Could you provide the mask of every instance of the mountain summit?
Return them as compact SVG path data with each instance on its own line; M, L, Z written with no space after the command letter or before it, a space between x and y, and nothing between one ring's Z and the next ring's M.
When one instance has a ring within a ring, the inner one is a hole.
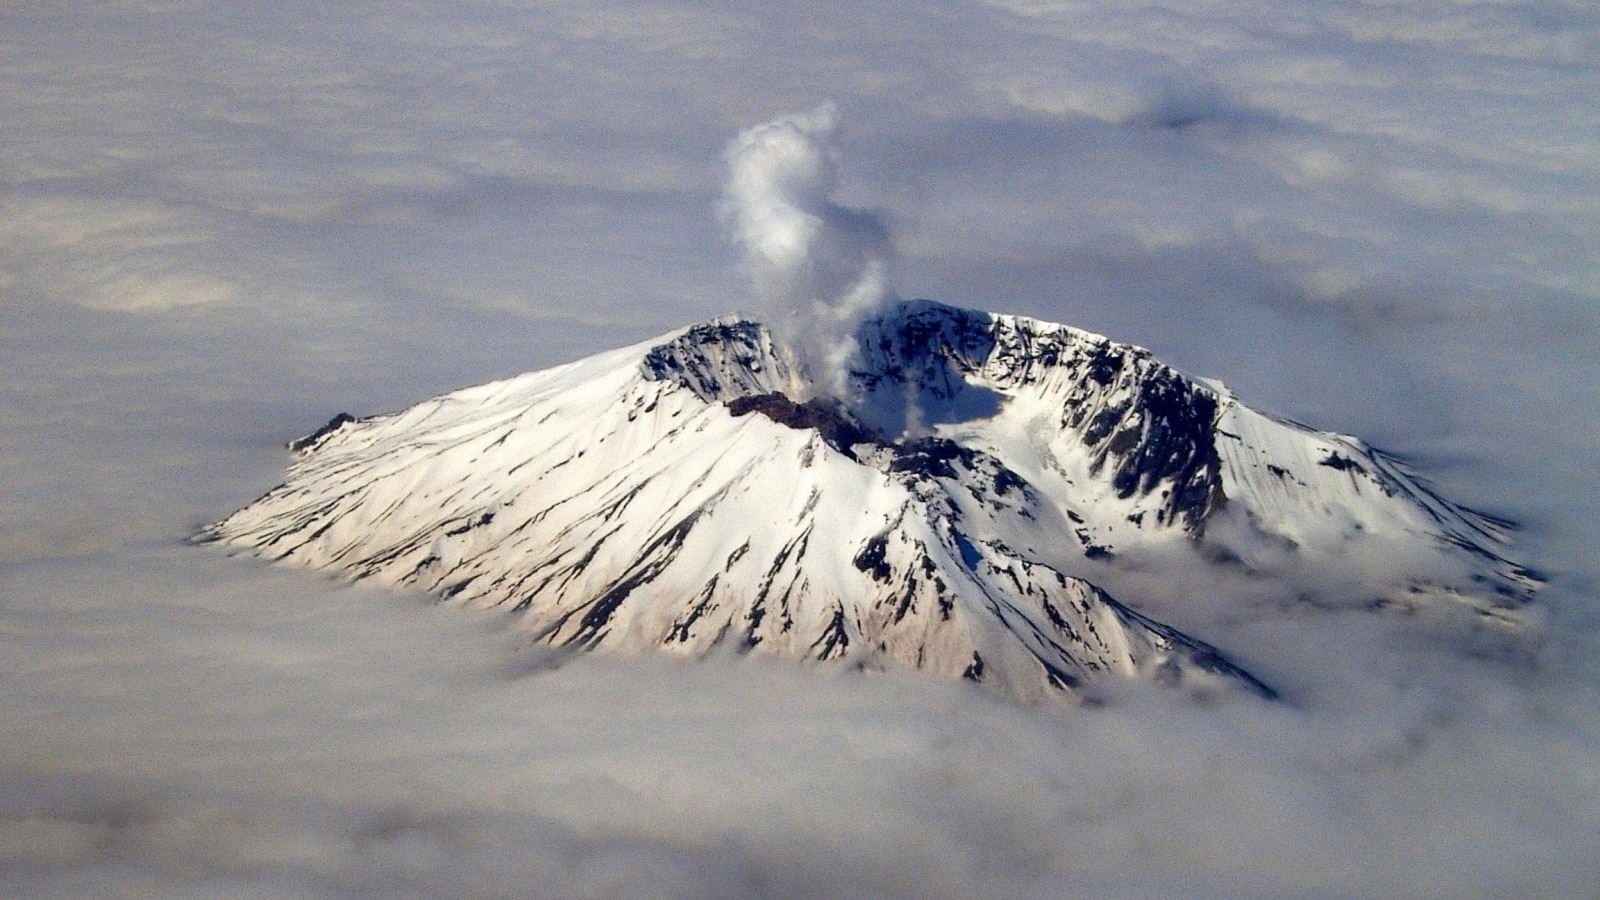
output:
M1332 579L1312 600L1430 613L1514 631L1536 578L1501 555L1506 523L1447 503L1394 460L1349 437L1323 433L1247 409L1222 386L1188 379L1142 350L1065 326L923 302L900 303L861 325L845 403L823 394L760 323L726 317L565 366L455 392L388 416L339 418L293 447L289 481L207 531L205 536L273 558L434 592L455 603L511 610L535 641L559 647L704 655L719 649L965 676L1022 699L1078 693L1099 681L1128 677L1271 696L1271 689L1210 644L1155 619L1163 603L1137 595L1165 563L1188 589L1219 594L1235 581Z

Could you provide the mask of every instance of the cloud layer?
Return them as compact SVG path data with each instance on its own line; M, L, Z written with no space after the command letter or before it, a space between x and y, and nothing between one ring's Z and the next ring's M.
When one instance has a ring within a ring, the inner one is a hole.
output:
M1598 879L1600 697L1600 356L1600 190L1595 181L1600 13L1564 2L980 3L879 4L435 3L380 5L56 2L8 12L1 38L0 244L0 583L0 893L283 896L807 896L1584 896ZM798 211L817 269L772 268L765 294L837 308L893 236L900 292L1077 324L1146 346L1189 372L1225 379L1247 402L1404 453L1451 497L1523 522L1522 558L1551 574L1544 644L1520 656L1363 611L1174 593L1164 618L1223 647L1293 697L1293 704L1203 706L1136 692L1098 710L1018 710L962 686L732 664L685 668L650 660L531 672L488 621L184 547L181 539L269 487L282 469L281 445L341 412L376 413L476 381L555 364L753 303L718 217L730 136L797 141L799 169L756 167L768 212ZM850 128L803 113L831 96Z
M1162 692L1124 694L1102 709L1020 709L963 684L809 671L755 661L589 660L554 671L530 670L490 619L185 548L123 553L114 572L98 560L14 568L12 589L50 602L4 608L6 778L0 791L0 851L8 890L27 896L73 896L92 884L145 893L334 896L1060 896L1578 896L1597 874L1590 848L1598 813L1582 789L1594 757L1588 736L1559 717L1594 703L1546 678L1514 682L1443 647L1387 643L1355 615L1326 619L1292 651L1319 664L1322 695L1306 706L1261 703L1197 706Z

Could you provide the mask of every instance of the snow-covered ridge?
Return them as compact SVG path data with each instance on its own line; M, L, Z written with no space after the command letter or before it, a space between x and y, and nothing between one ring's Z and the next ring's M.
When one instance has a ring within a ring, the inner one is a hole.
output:
M1404 565L1355 582L1349 603L1444 611L1511 628L1536 580L1503 557L1501 524L1442 501L1396 462L1352 440L1276 420L1245 408L1225 391L1186 378L1141 350L1064 326L919 302L902 305L862 326L848 403L825 398L760 324L728 317L578 363L449 394L394 415L336 421L301 443L286 483L209 530L207 536L275 558L433 591L458 603L511 609L535 641L576 648L704 654L717 648L963 675L1023 698L1074 693L1111 676L1272 693L1216 648L1138 611L1140 596L1114 598L1090 579L1114 576L1122 560L1178 549L1236 578L1363 557L1360 550L1376 540Z

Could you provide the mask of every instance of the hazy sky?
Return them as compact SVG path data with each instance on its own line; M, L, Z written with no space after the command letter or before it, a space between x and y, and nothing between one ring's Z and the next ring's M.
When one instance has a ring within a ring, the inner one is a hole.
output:
M32 2L0 10L0 894L31 896L285 897L580 896L1596 897L1600 883L1600 106L1600 8L1578 0L1396 0L914 3ZM486 618L184 545L183 539L274 485L286 461L281 445L340 412L381 413L453 388L567 361L752 304L718 213L729 143L745 128L832 100L838 113L838 202L887 226L899 293L1075 324L1145 346L1189 373L1222 379L1251 405L1401 452L1454 499L1523 523L1518 556L1550 576L1536 648L1526 653L1373 615L1207 598L1191 624L1293 699L1206 706L1139 690L1102 709L1018 709L968 686L734 663L596 662L542 673Z

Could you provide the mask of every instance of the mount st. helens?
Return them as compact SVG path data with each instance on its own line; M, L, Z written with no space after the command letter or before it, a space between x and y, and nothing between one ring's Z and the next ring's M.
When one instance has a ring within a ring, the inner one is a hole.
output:
M286 483L207 531L206 536L274 558L431 591L456 603L512 610L536 641L560 647L701 654L725 650L923 670L973 679L1023 699L1071 693L1110 677L1273 692L1211 645L1155 620L1136 590L1154 561L1183 567L1184 584L1208 591L1206 577L1271 580L1288 570L1349 582L1311 599L1428 612L1513 631L1537 580L1501 555L1505 523L1444 502L1393 460L1352 438L1319 432L1249 410L1220 385L1191 381L1142 350L1064 326L916 301L898 305L861 326L848 404L823 398L761 324L729 317L568 365L452 393L389 416L342 417L300 442ZM1389 566L1363 565L1377 547ZM1121 603L1095 584L1117 583Z

